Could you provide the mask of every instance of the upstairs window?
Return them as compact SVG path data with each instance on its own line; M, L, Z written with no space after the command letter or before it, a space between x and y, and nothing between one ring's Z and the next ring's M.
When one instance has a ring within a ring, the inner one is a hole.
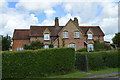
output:
M89 33L88 35L88 39L93 39L93 37L92 33Z
M80 35L78 31L74 32L74 38L80 38Z
M63 34L63 38L68 38L68 31L64 31Z
M44 34L44 40L50 40L50 34Z

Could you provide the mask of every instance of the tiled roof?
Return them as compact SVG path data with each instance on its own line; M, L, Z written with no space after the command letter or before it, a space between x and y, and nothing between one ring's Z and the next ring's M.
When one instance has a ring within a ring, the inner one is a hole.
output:
M14 39L17 40L29 40L29 31L31 30L27 29L15 29L14 32L13 37L13 41Z
M99 26L79 26L79 28L84 32L85 36L87 32L90 28L91 29L94 35L100 35L104 36L104 34L102 30L101 30Z
M13 37L13 39L18 39L18 40L22 39L26 40L24 39L29 39L31 35L32 36L43 36L43 33L46 28L48 28L48 29L50 32L50 36L56 36L57 36L60 31L64 26L57 27L53 26L30 26L30 30L28 29L15 29ZM100 35L104 36L104 34L100 28L99 26L79 26L78 29L81 29L84 35L86 35L87 31L90 29L93 33L95 35ZM56 39L58 37L54 38Z
M49 36L57 36L59 32L63 27L64 26L59 26L59 29L57 26L57 28L54 26L31 26L30 29L30 36L43 36L43 33L47 27L48 29L49 30L51 35Z

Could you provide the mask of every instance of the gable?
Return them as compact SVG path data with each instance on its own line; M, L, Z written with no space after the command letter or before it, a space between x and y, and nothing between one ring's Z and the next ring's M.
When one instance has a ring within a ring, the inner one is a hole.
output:
M81 34L81 30L75 25L71 19L68 21L68 22L61 30L58 34L59 36L62 32L66 31L71 32L79 31Z

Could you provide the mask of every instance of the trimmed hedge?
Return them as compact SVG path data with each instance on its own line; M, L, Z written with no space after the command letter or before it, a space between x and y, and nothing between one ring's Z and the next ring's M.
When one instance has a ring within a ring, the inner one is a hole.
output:
M18 51L4 52L2 53L3 57L3 70L2 68L3 75L2 73L4 79L5 78L18 78L35 77L42 77L52 74L63 74L73 71L75 67L74 64L75 66L75 52L73 48L56 48L52 49L36 50L32 51L34 50L22 51Z
M120 58L120 56L117 55L119 55L118 51L106 51L102 52L88 52L82 53L84 52L79 53L81 52L76 52L76 68L79 70L83 70L84 72L87 68L87 66L89 70L97 70L102 69L108 67L112 68L116 68L120 67L120 65L118 63L118 58ZM86 59L86 55L87 57L87 62ZM88 62L88 67L87 65Z

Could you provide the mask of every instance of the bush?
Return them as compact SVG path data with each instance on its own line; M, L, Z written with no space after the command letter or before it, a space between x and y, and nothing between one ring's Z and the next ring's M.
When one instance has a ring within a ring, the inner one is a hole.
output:
M100 43L97 39L94 44L94 51L104 51L102 50L106 51L104 50L110 50L111 48L109 47L111 46L104 43Z
M120 56L117 55L120 55L118 52L119 51L105 51L103 52L89 52L91 53L87 52L83 53L84 52L79 53L81 52L76 52L76 68L79 70L84 70L85 71L87 67L86 65L88 60L88 69L91 70L97 70L102 69L107 67L112 68L116 68L120 67L119 63L118 65L118 60L120 57ZM86 59L85 54L86 56L87 54L87 62Z
M18 51L4 52L2 53L3 57L3 71L2 69L3 78L18 78L35 77L42 77L52 74L62 74L67 73L74 70L75 66L74 68L75 62L75 56L74 49L72 48L54 48L52 49L48 49L36 50Z
M83 48L76 51L77 52L87 52L87 48Z

